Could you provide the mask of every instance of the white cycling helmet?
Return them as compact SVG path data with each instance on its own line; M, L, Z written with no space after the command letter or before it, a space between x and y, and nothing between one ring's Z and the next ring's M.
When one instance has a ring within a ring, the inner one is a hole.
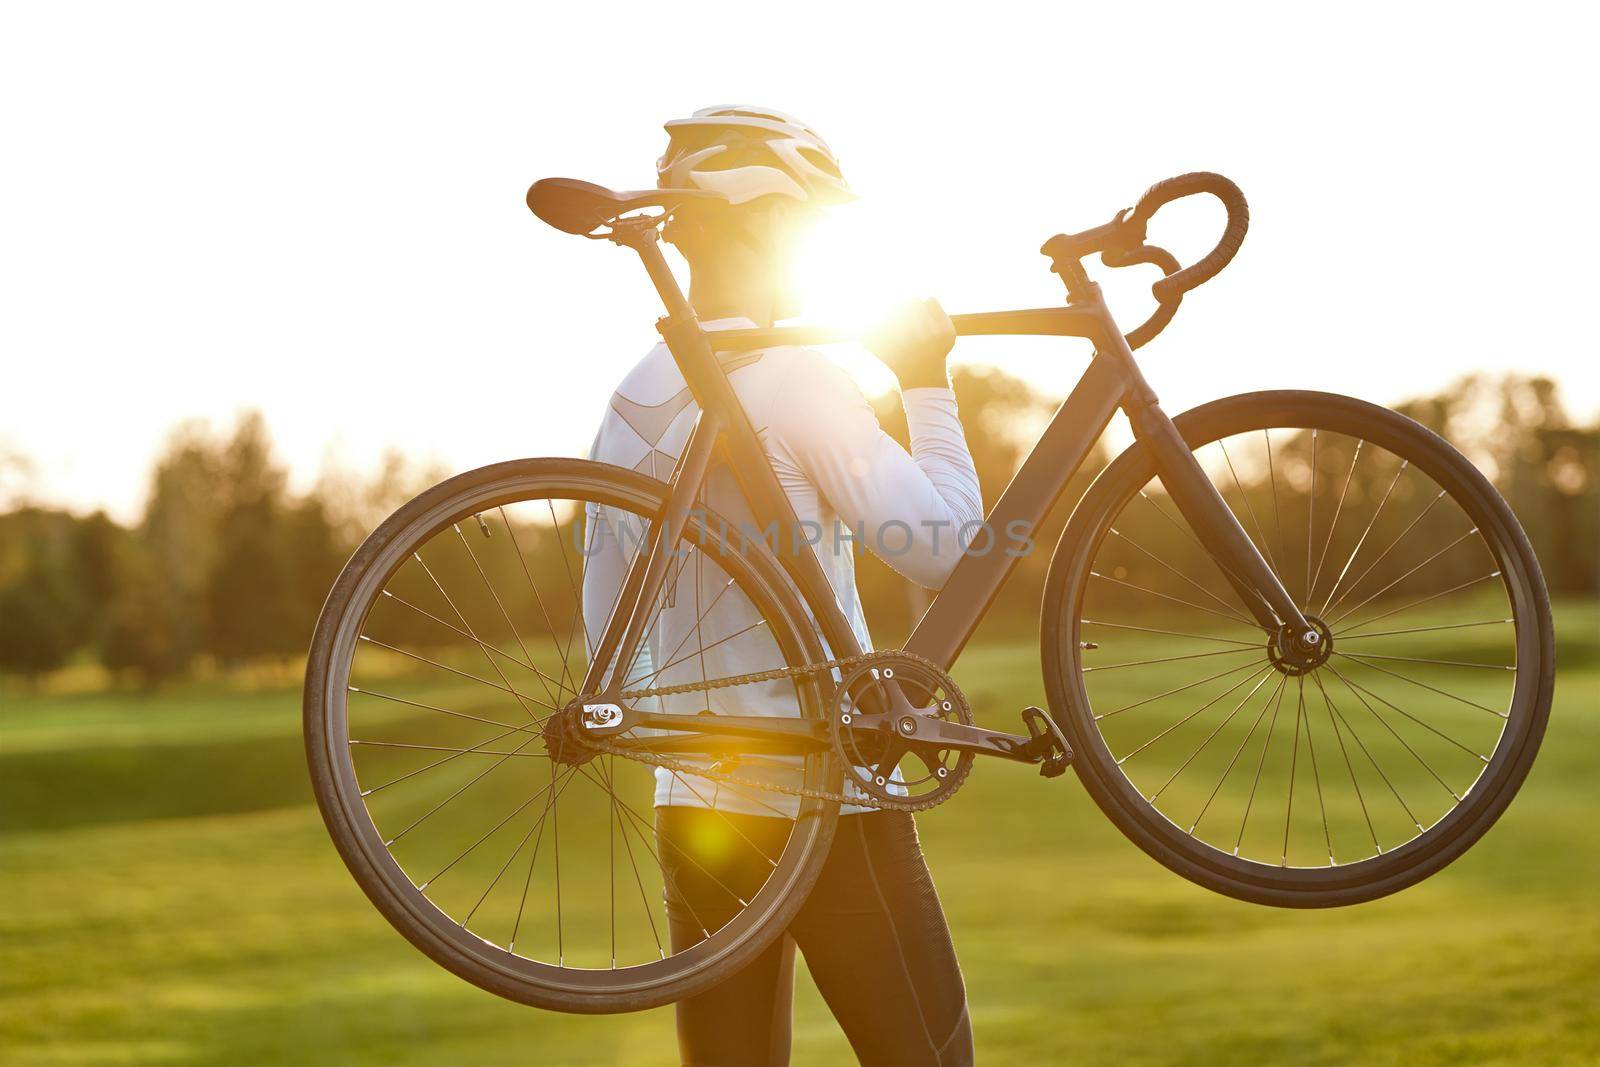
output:
M855 198L842 177L837 159L816 131L783 112L751 106L719 106L699 110L690 117L665 123L670 143L657 164L659 188L689 188L707 190L725 196L730 204L743 204L767 195L785 196L806 204L838 204Z

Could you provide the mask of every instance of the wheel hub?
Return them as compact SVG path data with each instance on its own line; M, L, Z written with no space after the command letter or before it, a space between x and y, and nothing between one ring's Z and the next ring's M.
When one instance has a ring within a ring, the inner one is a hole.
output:
M585 705L580 699L549 715L541 731L547 753L553 762L567 766L578 767L594 758L596 751L583 737L586 721L596 721L595 707L609 708L613 705Z
M1300 676L1307 674L1324 664L1333 652L1333 640L1331 631L1325 622L1315 615L1307 615L1306 619L1313 629L1305 632L1296 627L1284 626L1267 645L1267 654L1273 666L1285 675Z

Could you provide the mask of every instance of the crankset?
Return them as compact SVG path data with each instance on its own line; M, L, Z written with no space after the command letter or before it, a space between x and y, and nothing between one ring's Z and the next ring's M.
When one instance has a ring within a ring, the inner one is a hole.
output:
M974 759L973 751L939 744L940 724L974 727L969 704L952 678L930 662L908 654L889 652L872 655L844 674L831 699L829 728L833 745L843 765L848 791L859 791L869 802L911 802L930 807L952 796L970 772Z
M975 726L968 701L952 678L930 660L904 650L878 652L690 683L619 691L607 703L579 697L553 715L542 732L547 749L555 761L580 767L601 752L694 777L773 792L891 810L922 811L948 800L964 782L978 754L1039 766L1042 776L1058 777L1072 759L1072 750L1056 724L1040 708L1024 708L1025 736ZM641 710L633 701L839 671L826 720L702 713L690 716ZM797 784L748 779L738 773L742 752L799 753L831 747L842 763L844 787L840 794ZM633 734L638 727L651 735Z

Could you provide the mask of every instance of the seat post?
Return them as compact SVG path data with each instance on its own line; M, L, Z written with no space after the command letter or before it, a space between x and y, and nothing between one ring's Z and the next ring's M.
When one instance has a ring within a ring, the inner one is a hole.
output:
M634 250L639 256L671 319L678 320L693 315L691 306L670 267L659 244L658 219L622 220L615 224L609 239Z

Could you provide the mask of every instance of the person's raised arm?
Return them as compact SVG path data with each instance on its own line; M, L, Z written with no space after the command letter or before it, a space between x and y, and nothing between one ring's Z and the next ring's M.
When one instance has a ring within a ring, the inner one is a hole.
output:
M963 552L962 534L970 541L983 514L978 480L945 369L945 359L955 339L954 327L936 301L911 303L866 341L899 379L912 442L910 454L882 430L866 398L844 372L819 356L798 365L781 403L776 426L787 449L854 535L865 537L866 547L907 577L927 587L940 587Z

